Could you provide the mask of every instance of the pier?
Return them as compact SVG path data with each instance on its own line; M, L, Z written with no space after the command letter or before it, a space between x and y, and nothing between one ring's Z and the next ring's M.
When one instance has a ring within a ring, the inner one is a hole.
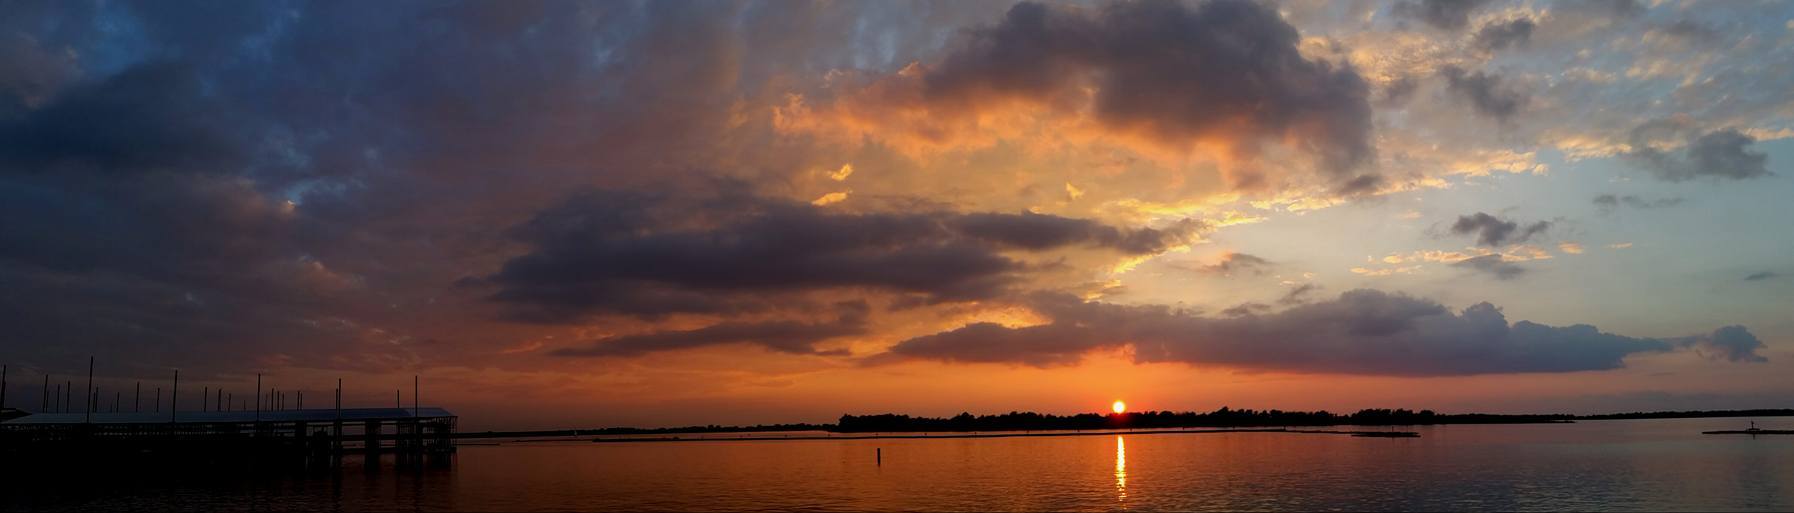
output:
M446 465L455 449L453 439L457 416L437 407L290 410L274 411L95 413L26 413L0 422L0 454L10 460L83 458L89 460L132 459L170 462L227 460L309 468L340 468L345 455L361 455L374 462L383 453L395 454L399 466Z

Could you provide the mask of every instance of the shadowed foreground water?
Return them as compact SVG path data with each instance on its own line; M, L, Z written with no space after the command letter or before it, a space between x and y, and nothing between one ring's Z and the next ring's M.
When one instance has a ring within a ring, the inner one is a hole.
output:
M1702 430L1744 427L1749 419L1584 421L1576 424L1418 427L1422 438L1392 439L1265 433L1121 435L1115 436L922 440L717 441L660 443L547 443L462 447L453 468L413 472L345 470L340 477L235 477L87 478L81 489L43 486L7 491L6 509L129 509L444 510L1328 510L1794 510L1794 436L1764 437L1701 435ZM1765 428L1794 428L1794 419L1755 419ZM876 448L883 448L882 466L873 460Z

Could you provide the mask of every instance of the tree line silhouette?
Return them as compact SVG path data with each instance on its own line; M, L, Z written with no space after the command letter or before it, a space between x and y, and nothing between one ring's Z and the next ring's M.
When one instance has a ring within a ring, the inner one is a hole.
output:
M948 418L915 417L897 414L843 415L831 431L842 432L1025 431L1032 430L1131 429L1205 427L1280 427L1284 426L1383 425L1484 424L1570 422L1574 416L1557 414L1502 415L1498 414L1442 414L1429 410L1414 411L1406 409L1366 409L1350 414L1337 414L1326 411L1298 411L1235 409L1224 407L1212 412L1183 412L1155 411L1108 414L1085 413L1066 416L1028 412L1014 412L992 415L975 415L964 413Z

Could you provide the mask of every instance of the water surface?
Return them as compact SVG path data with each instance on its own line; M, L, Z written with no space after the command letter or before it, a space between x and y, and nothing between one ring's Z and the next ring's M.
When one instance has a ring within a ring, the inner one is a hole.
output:
M802 510L807 511L1144 510L1794 510L1794 436L1701 436L1703 430L1740 428L1750 419L1607 420L1535 425L1464 425L1405 428L1421 432L1421 438L1395 439L1274 433L1148 434L1034 438L640 442L618 443L533 443L462 447L452 468L415 471L347 469L336 478L315 476L100 479L109 485L72 490L50 486L8 493L6 508L127 509L452 510ZM1765 428L1794 428L1794 419L1755 419Z

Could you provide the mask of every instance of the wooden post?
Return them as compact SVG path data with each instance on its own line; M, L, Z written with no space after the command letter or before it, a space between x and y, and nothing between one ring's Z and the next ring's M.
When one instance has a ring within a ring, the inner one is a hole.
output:
M141 387L141 383L142 382L138 381L135 386L134 393L134 412L140 412Z
M42 399L40 405L40 409L42 413L49 413L50 396L49 375L45 374L42 392Z
M88 395L91 396L94 392L92 383L94 363L94 358L90 355L90 361L87 387ZM90 400L87 409L86 407L84 422L92 423L91 422L92 405Z
M418 417L420 413L419 399L420 383L420 377L414 374L414 418Z
M261 398L262 376L259 372L257 375L256 396L257 401L255 409L255 421L259 423L261 410ZM259 432L259 425L258 430Z
M6 395L6 380L8 367L4 365L0 365L0 410L4 410Z
M202 412L207 411L208 405L208 401L205 400L211 396L209 386L204 386L206 387L202 387L202 402L201 400L202 408Z
M876 461L876 465L882 466L882 448L877 448L875 454Z
M178 382L179 372L177 368L174 372L174 378L171 390L171 423L173 423L177 420L178 412Z
M153 410L155 412L159 412L160 402L160 398L162 390L161 386L156 388L156 397L155 404Z

